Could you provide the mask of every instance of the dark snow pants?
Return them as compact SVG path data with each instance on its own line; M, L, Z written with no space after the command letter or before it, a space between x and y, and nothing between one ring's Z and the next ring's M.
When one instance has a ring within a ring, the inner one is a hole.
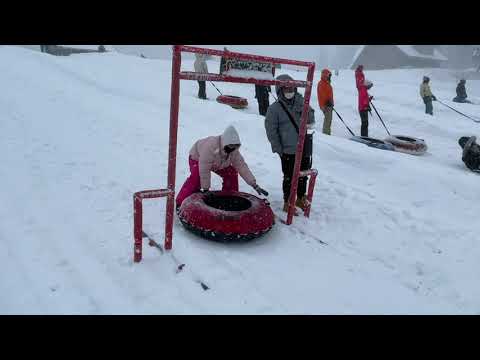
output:
M281 158L281 162L283 175L283 187L284 201L287 202L290 195L291 181L293 176L295 160L295 154L282 154ZM300 198L306 196L307 181L308 177L300 177L299 179L297 191L297 198ZM306 157L302 159L300 170L302 171L311 169L312 163L312 157Z
M434 115L433 114L433 109L432 98L428 96L423 99L426 107L426 114Z
M362 110L364 111L360 111L361 123L361 136L365 136L368 137L368 124L369 126L368 119L368 110Z
M461 97L457 97L459 96L455 97L452 101L458 103L471 103L467 98Z
M204 81L198 81L199 85L199 89L198 96L200 99L205 99L207 98L206 93L206 82Z
M263 94L257 98L259 109L259 114L263 116L265 116L267 112L269 105L269 97L268 93L264 94Z

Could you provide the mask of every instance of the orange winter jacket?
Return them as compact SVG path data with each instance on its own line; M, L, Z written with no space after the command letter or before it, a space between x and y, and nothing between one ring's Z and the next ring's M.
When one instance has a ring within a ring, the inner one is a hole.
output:
M323 69L321 76L321 80L318 84L317 89L317 96L320 107L324 112L329 101L333 107L334 102L333 97L333 90L329 80L331 73L328 69Z

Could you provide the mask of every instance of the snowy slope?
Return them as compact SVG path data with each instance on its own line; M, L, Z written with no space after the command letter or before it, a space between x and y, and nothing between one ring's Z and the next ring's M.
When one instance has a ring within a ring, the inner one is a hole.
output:
M424 138L430 147L427 155L420 157L372 149L349 140L344 126L335 119L332 137L316 134L314 166L320 170L310 219L296 218L292 228L278 223L270 233L253 243L230 246L208 242L191 235L175 222L173 255L187 264L186 270L176 275L173 258L145 245L143 263L132 264L133 232L132 196L135 191L165 187L170 94L170 62L162 60L150 60L113 53L56 57L20 48L0 47L0 151L3 160L0 169L0 239L3 249L0 253L0 314L45 314L125 314L148 313L173 314L211 314L360 313L365 314L480 313L480 265L479 176L464 169L457 140L460 135L479 134L479 125L435 104L436 117L425 116L417 88L424 71L411 70L366 72L375 85L372 94L391 132ZM181 83L181 99L177 178L178 188L188 174L187 155L191 144L200 137L221 133L228 124L235 124L243 141L242 152L261 186L268 190L274 211L281 212L281 168L266 139L262 119L257 113L253 85L216 84L225 93L249 98L250 108L242 112L215 103L216 90L209 84L206 91L212 101L204 102L196 98L197 83L185 81ZM359 128L353 72L344 71L333 79L338 111L358 134ZM161 241L164 222L164 200L145 201L144 227ZM431 71L433 93L440 99L452 99L456 82L439 70ZM387 134L379 122L372 119L371 136L382 138ZM479 81L468 82L469 95L480 94ZM462 111L479 114L476 106L455 105ZM314 90L312 100L318 123L322 123ZM211 288L204 292L196 281L200 279ZM241 190L251 192L250 188L241 180ZM220 178L214 177L213 185L220 186ZM193 62L187 62L184 69L191 69ZM299 80L303 73L291 72Z

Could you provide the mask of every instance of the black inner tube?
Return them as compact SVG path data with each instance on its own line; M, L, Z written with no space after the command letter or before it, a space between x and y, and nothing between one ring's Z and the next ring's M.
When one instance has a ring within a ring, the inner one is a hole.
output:
M209 196L204 200L205 204L216 209L227 211L243 211L249 209L252 205L249 200L242 197L225 195L214 195Z
M241 99L240 98L239 96L228 95L224 95L225 99L226 98Z
M381 140L378 140L373 138L365 137L360 137L363 139L368 141L372 143L383 144L385 144L385 142Z
M404 141L411 142L413 142L411 143L416 142L416 140L412 138L400 136L394 136L398 139Z

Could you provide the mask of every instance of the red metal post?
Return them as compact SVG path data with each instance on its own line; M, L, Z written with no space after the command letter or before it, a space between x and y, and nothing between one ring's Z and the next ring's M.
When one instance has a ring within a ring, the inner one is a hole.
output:
M143 220L142 207L142 201L141 197L137 196L137 192L133 197L134 209L134 262L140 262L142 259L142 224Z
M313 79L314 74L315 64L311 64L308 69L307 78L307 85L305 90L304 101L304 105L301 118L301 122L299 130L299 139L297 145L294 169L290 191L289 203L288 212L286 223L288 226L292 223L295 206L296 192L297 192L300 169L302 157L307 126L308 115L309 111L309 105L311 94Z
M308 218L309 218L311 207L313 196L314 189L318 172L316 169L310 169L310 170L303 172L301 172L301 175L304 175L305 172L305 176L310 176L309 183L309 185L307 195L307 200L308 204L305 210L304 211L304 216Z
M167 187L171 191L167 197L166 210L165 233L165 249L168 250L172 249L173 224L174 216L175 185L176 165L177 140L178 124L179 101L180 81L179 75L181 67L181 45L173 45L172 68L171 93L170 123L169 138L168 172Z

